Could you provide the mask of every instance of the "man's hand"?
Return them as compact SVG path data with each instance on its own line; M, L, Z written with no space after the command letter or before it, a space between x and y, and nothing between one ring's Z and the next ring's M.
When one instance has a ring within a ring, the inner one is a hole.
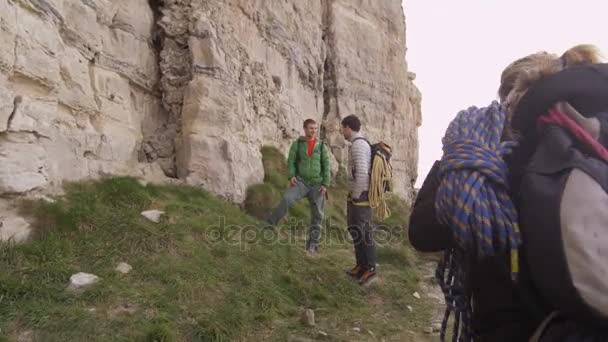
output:
M296 185L297 183L297 179L295 176L291 178L289 182L290 186L292 187Z
M319 191L322 196L324 196L326 194L327 190L325 186L321 185L320 189Z

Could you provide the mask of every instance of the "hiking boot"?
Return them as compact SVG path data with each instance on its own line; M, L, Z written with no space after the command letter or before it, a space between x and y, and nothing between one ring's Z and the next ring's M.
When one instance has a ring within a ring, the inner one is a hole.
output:
M363 267L360 265L356 265L353 269L349 270L346 271L346 274L354 278L360 278L362 275L364 271Z
M365 285L369 283L373 280L374 280L377 274L375 267L364 271L366 272L364 272L358 279L357 282L361 285Z

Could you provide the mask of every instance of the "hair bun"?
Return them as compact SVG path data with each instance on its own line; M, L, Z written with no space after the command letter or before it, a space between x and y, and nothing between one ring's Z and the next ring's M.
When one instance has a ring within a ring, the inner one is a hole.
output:
M560 58L562 62L564 68L580 64L600 63L602 59L598 48L593 45L587 44L582 44L571 48L564 53Z

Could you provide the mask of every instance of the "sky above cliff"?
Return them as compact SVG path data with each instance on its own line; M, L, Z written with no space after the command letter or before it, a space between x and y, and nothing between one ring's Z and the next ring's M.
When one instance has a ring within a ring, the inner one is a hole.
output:
M512 61L529 54L543 50L560 54L572 46L582 43L596 44L608 57L608 39L606 19L608 5L605 1L591 0L574 2L566 0L465 0L453 1L403 0L407 30L407 59L409 70L418 74L415 83L422 93L422 109L423 123L419 131L419 161L417 186L421 185L433 162L441 157L441 139L449 123L458 111L472 105L485 106L495 99L501 71Z

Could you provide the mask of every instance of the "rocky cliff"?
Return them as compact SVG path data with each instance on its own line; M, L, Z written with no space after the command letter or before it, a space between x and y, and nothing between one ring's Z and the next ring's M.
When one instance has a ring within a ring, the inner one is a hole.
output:
M331 146L335 170L346 157L345 144L338 131L341 118L352 113L360 116L371 140L381 139L393 145L396 190L407 199L411 196L417 161L417 128L420 123L420 96L405 63L405 23L400 0L205 0L0 0L0 194L26 193L59 185L63 180L78 180L108 174L125 174L157 180L176 178L202 186L235 202L243 201L247 187L264 179L259 147L270 144L285 150L290 142L300 134L302 120L313 117L323 124L322 134Z

